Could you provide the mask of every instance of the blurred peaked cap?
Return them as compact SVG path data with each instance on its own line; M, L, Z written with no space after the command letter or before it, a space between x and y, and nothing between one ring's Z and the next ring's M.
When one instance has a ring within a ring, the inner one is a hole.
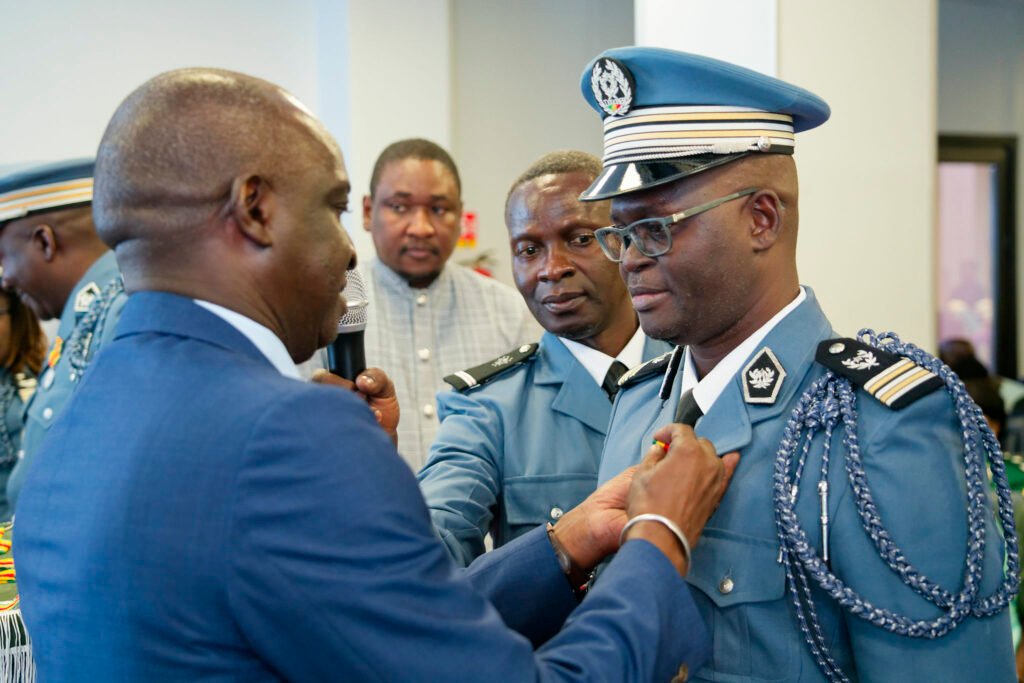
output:
M0 224L35 213L91 204L93 192L94 159L86 158L39 164L23 165L0 177Z
M623 47L605 51L586 66L581 77L581 90L589 105L602 115L604 126L604 171L580 197L583 201L605 199L669 182L755 153L793 154L795 133L818 127L829 118L830 108L821 98L808 91L775 78L730 63L699 55L651 47Z

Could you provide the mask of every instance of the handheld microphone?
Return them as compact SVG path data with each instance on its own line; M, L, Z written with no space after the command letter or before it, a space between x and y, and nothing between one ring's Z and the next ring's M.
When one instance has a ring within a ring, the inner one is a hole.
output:
M347 310L338 323L338 334L335 340L328 348L328 356L329 372L352 381L366 368L364 341L364 332L367 322L367 308L369 303L360 272L353 268L347 272L347 283L342 293L346 300Z

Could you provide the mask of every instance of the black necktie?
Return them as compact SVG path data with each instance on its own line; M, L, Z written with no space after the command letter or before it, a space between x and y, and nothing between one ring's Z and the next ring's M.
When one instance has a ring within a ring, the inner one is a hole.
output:
M701 416L703 416L703 412L694 398L692 388L684 393L681 398L674 417L674 422L684 424L693 427Z
M622 375L626 373L627 368L622 362L615 360L609 368L602 383L602 387L607 394L612 402L618 391L618 382Z

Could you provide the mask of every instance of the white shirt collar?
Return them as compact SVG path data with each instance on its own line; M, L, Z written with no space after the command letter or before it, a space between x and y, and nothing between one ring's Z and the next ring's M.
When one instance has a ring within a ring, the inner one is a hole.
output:
M616 357L609 356L598 350L575 341L559 337L557 337L576 359L594 379L600 387L603 383L604 379L613 362L617 360L623 363L628 370L642 363L645 339L642 329L638 325L638 329Z
M216 304L202 300L194 299L195 303L221 318L238 330L252 343L282 375L296 379L301 379L298 369L292 360L283 343L270 329L245 316Z
M743 363L753 352L775 326L797 307L806 300L806 293L802 285L797 297L722 359L706 376L698 381L696 369L688 347L683 361L683 375L681 393L693 388L693 397L705 415L734 376L740 371Z

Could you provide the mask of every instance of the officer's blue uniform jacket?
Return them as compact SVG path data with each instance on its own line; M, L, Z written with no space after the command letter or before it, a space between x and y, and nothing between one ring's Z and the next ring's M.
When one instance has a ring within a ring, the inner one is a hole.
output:
M530 640L541 640L562 626L575 601L542 528L484 557L464 574L438 542L414 478L363 401L351 393L284 377L243 334L185 297L145 291L128 298L114 341L95 359L40 452L19 504L14 542L25 621L32 636L39 680L65 683L149 681L514 681L667 681L683 662L694 668L707 657L707 640L688 587L665 557L648 542L630 541L609 566L609 586L592 591L562 632L534 653Z
M90 287L102 292L115 279L120 275L114 253L109 251L93 263L76 285L64 306L57 333L57 338L51 346L48 358L53 354L54 344L61 343L60 355L53 367L45 367L39 378L37 389L26 407L19 459L7 483L7 497L13 512L27 472L31 467L36 453L52 425L77 386L77 378L72 380L68 344L76 325L85 313L83 306L76 306L80 293ZM127 298L122 292L113 299L105 314L98 321L88 351L87 359L94 357L101 347L113 338L118 318Z
M487 383L464 392L450 391L438 393L438 414L442 422L431 449L429 461L418 477L436 529L455 560L465 566L484 552L484 537L490 531L497 547L548 521L554 522L595 490L599 460L612 407L605 392L555 335L544 333L536 354ZM665 342L646 339L643 356L645 361L671 349Z
M809 288L807 299L771 330L756 352L767 345L774 353L787 373L775 404L745 404L739 372L696 426L696 434L709 439L721 455L738 449L741 459L728 491L700 538L688 577L713 640L713 658L705 668L691 673L691 680L740 681L825 681L799 628L781 563L772 500L773 465L783 429L797 400L826 369L814 361L817 343L836 336ZM899 410L891 410L858 389L858 434L866 475L883 522L910 562L938 584L953 592L961 589L967 540L966 500L960 427L949 395L940 389ZM1015 681L1009 618L1005 611L989 619L969 618L945 637L935 640L914 639L890 633L844 611L815 586L815 607L833 657L855 681ZM835 430L829 472L830 564L837 576L875 605L918 618L936 618L940 611L908 587L885 564L864 531L848 486L842 429ZM599 473L602 483L637 461L649 447L654 430L672 421L683 377L679 371L671 397L663 403L658 397L661 374L619 392ZM818 433L807 460L796 511L812 545L821 553L820 505L815 485L820 470L823 436ZM998 532L989 518L982 595L990 595L1001 580L1002 559Z

